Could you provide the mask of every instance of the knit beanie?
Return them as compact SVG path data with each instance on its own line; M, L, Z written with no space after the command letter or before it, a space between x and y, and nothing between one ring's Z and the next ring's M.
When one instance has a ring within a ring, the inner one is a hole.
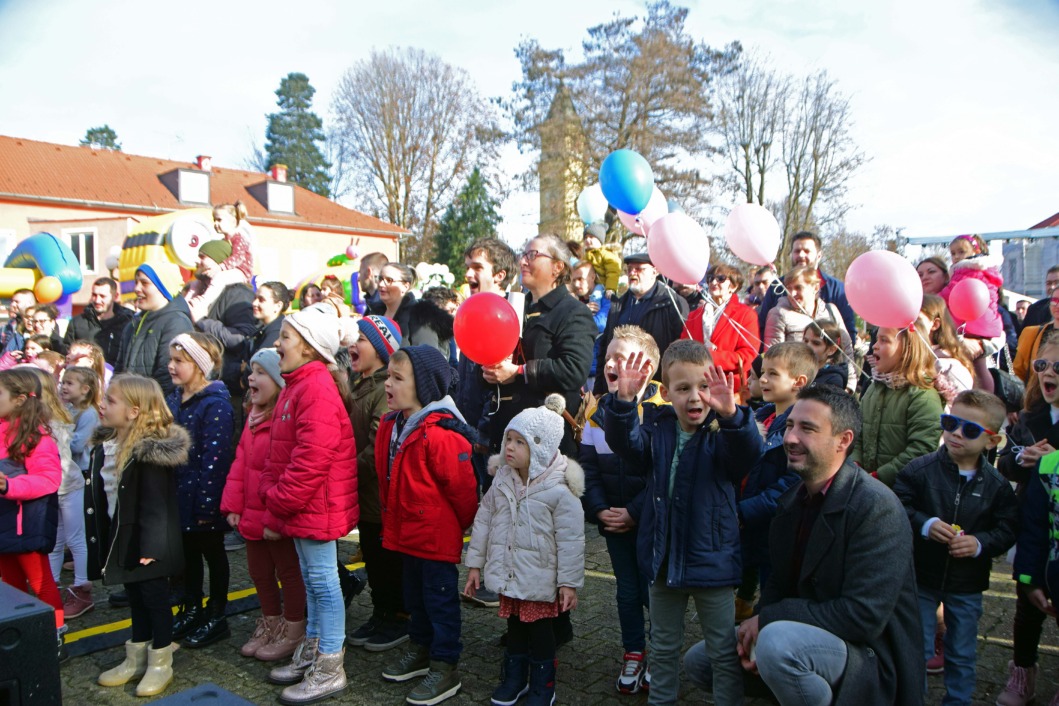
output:
M393 320L383 316L371 315L358 320L357 325L361 335L371 343L379 358L384 364L388 363L392 354L401 344L402 338L399 326Z
M424 407L443 398L453 390L459 377L448 361L438 349L429 345L405 346L401 350L409 356L414 377L418 402Z
M170 302L173 298L175 293L179 292L185 283L178 264L165 260L159 260L154 262L141 264L136 271L144 274L165 297Z
M285 381L282 376L280 369L280 357L278 351L274 348L262 348L253 355L250 361L251 364L258 364L281 389L285 387Z
M530 448L530 463L528 474L531 480L544 473L558 454L559 447L564 435L564 418L561 416L566 407L565 400L561 395L553 393L546 398L544 406L525 409L512 418L505 431L515 431L524 438Z
M227 240L222 239L208 241L201 246L198 251L200 256L204 255L218 263L224 262L232 255L232 246Z
M583 236L593 236L600 240L601 243L606 241L607 231L607 227L605 223L600 221L597 221L587 226L583 232Z
M335 356L341 347L351 345L357 338L356 327L349 327L349 319L340 319L325 308L315 305L293 313L285 317L284 321L293 327L305 341L309 345L315 350L330 364L336 364Z

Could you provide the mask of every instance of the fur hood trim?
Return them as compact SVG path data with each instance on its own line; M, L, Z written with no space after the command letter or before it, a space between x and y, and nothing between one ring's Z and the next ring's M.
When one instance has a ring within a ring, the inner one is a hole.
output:
M190 436L183 427L174 424L169 427L168 437L145 437L138 442L132 452L131 457L141 462L164 466L175 467L184 464L187 460L191 444ZM97 445L115 438L116 434L115 429L101 426L96 429L90 440L91 445Z
M420 300L411 307L409 316L410 328L415 329L421 326L426 326L435 332L441 340L447 340L453 338L454 317L440 308L432 302Z
M992 268L1001 269L1004 261L1002 253L993 252L995 253L984 254L968 258L956 263L952 266L952 270L963 269L979 270L980 271Z
M563 457L566 461L566 467L563 473L563 482L575 497L579 498L583 496L585 489L585 475L582 466L576 461L569 457ZM500 454L495 454L488 459L488 473L495 477L499 469L505 465ZM545 476L551 475L551 469L555 466L554 461Z

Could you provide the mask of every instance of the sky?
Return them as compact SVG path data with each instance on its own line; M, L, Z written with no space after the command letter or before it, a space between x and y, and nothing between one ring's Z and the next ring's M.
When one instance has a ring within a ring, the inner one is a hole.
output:
M527 36L577 59L586 28L620 15L643 14L642 2L539 0L533 3L405 0L389 3L260 0L165 3L137 0L0 0L0 134L75 145L87 128L107 123L116 130L125 152L190 161L198 154L210 154L217 166L242 167L254 145L263 143L267 114L276 110L274 93L281 78L293 71L305 73L317 91L314 108L327 122L332 92L345 70L377 48L418 46L469 72L483 96L507 96L521 72L513 48ZM837 0L688 0L688 33L718 47L735 40L798 76L825 69L851 99L855 141L871 159L851 184L848 228L868 232L882 223L903 229L907 237L1024 229L1059 211L1059 135L1056 130L1059 96L1059 0L886 0L877 4ZM538 216L536 194L515 193L503 204L503 235L514 242L533 234ZM512 146L504 155L513 174L527 162Z

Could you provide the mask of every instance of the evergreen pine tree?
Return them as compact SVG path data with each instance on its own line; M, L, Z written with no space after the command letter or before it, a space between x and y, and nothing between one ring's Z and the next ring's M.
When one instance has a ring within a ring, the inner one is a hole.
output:
M80 146L87 146L97 149L104 150L121 151L121 145L118 141L117 133L108 125L106 124L102 126L90 128L86 131L85 137L80 142Z
M448 265L453 274L464 271L464 252L469 245L477 239L496 236L496 227L501 220L497 210L499 202L490 196L485 179L477 166L470 175L465 185L443 215L435 238L436 262Z
M328 172L330 166L324 157L320 146L324 139L323 120L310 109L315 90L303 73L291 73L281 80L279 88L276 92L280 111L269 115L266 136L265 154L269 165L282 164L287 166L288 180L325 197L330 197L330 178Z

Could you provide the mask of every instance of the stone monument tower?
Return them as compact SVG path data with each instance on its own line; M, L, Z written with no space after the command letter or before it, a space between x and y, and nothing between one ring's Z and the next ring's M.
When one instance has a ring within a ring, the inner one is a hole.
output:
M555 234L564 239L581 240L583 227L577 212L576 200L585 184L586 176L584 162L586 140L582 124L567 88L560 84L549 110L548 116L540 127L541 141L541 153L538 170L540 193L540 213L539 232Z

